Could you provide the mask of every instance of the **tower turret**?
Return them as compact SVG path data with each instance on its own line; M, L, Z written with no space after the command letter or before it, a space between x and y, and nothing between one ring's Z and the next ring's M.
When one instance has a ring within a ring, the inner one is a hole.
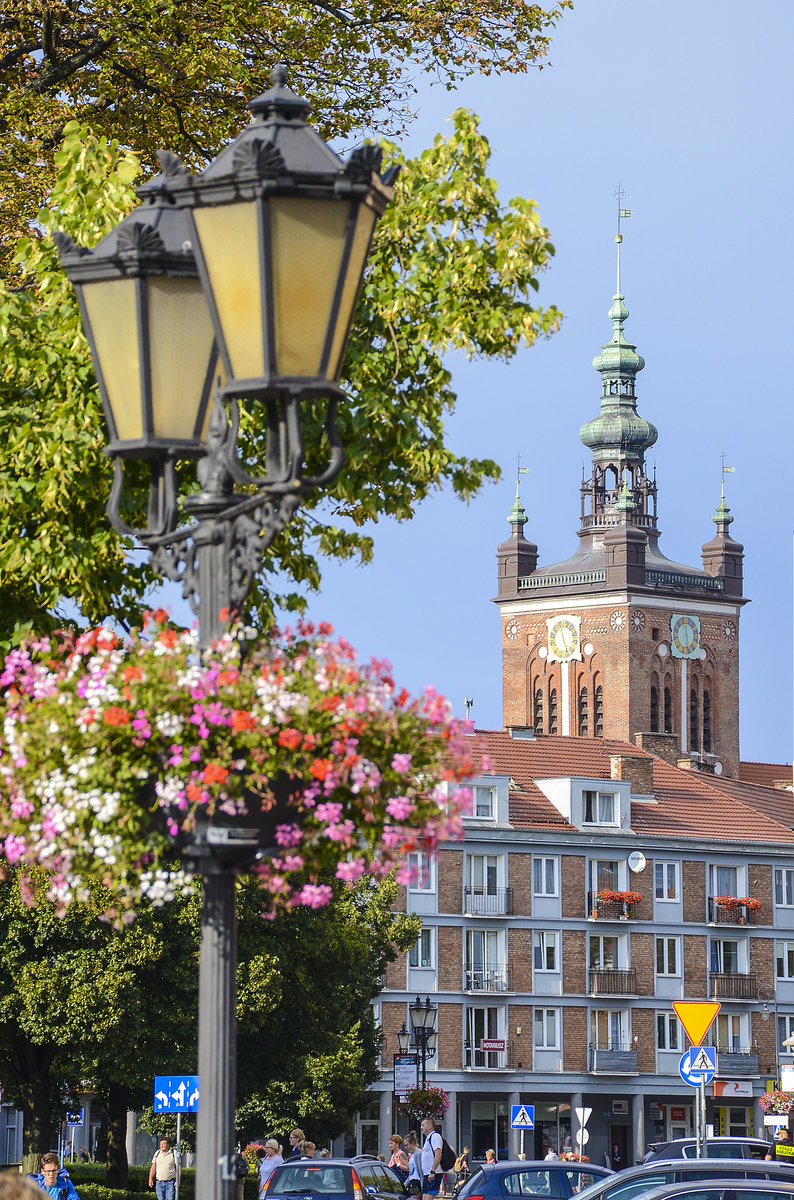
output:
M511 527L511 536L497 547L498 572L498 599L518 595L519 580L528 576L537 569L538 547L526 539L523 531L528 519L521 502L519 488L521 467L517 477L515 499L507 519Z

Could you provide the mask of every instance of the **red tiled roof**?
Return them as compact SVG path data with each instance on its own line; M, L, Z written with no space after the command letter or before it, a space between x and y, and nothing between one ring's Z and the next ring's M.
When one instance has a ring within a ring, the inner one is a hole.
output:
M741 781L766 787L775 787L784 782L791 788L793 778L792 771L792 764L780 764L749 762L742 761L739 765L739 777Z
M794 829L794 794L789 790L767 786L760 786L755 783L721 777L709 778L712 786L758 809L774 820Z
M509 776L517 785L510 793L510 821L517 828L573 829L533 781L537 779L560 777L611 778L610 756L617 754L653 759L655 804L640 802L632 805L632 831L653 836L793 844L790 822L782 820L783 808L777 820L768 809L749 800L754 787L744 783L741 795L720 785L710 776L677 768L635 745L615 739L591 739L545 735L534 739L512 737L505 731L476 731L475 736L490 761L490 773Z

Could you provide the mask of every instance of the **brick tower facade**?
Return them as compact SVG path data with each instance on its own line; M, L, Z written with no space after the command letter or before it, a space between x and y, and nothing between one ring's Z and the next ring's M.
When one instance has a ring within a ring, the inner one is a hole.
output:
M657 439L656 428L637 414L635 379L645 363L623 334L628 313L620 287L620 263L618 257L618 287L610 313L614 334L593 362L603 381L599 416L582 426L580 437L593 454L592 473L581 482L580 548L568 561L538 568L538 548L524 537L526 518L518 494L509 518L511 536L498 547L498 603L501 609L503 653L503 714L505 727L531 727L536 733L617 738L634 741L674 763L739 777L739 614L744 603L742 573L743 547L730 536L731 515L723 496L713 519L717 533L702 548L702 569L670 561L659 549L656 481L647 474L644 455Z

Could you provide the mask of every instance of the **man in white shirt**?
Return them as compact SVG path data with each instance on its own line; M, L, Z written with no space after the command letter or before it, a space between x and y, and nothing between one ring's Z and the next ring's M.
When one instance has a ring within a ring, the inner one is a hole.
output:
M422 1150L423 1200L438 1196L442 1179L442 1172L440 1166L443 1142L442 1135L435 1129L435 1120L431 1117L425 1117L421 1124L421 1129L424 1139Z

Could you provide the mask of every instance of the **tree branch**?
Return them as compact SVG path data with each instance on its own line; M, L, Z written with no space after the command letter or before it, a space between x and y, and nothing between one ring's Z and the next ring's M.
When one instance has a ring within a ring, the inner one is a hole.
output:
M52 69L43 73L37 80L26 87L25 91L36 94L41 94L51 90L75 73L92 60L100 57L111 46L117 41L116 36L106 38L97 38L88 47L79 53L66 58L59 64Z

